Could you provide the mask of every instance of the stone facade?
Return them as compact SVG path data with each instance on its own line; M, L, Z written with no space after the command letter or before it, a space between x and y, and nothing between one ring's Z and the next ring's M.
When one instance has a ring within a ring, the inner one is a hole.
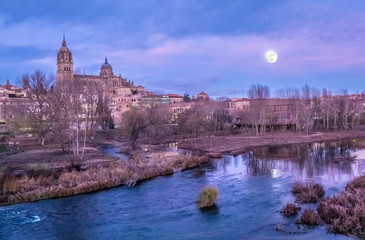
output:
M237 110L248 111L250 106L250 100L246 98L233 98L232 101L229 102L229 109L233 109Z
M197 100L200 101L208 101L209 99L209 95L207 93L203 92L202 92L198 94L197 95Z

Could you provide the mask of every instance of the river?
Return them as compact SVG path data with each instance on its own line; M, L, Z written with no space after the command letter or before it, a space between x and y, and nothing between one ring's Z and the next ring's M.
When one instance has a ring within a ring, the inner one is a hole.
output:
M360 153L364 148L365 140L357 140L323 143L302 144L272 148L258 148L238 156L225 155L223 159L214 159L200 167L142 182L132 188L120 187L94 193L13 205L0 208L0 239L173 239L349 239L345 236L328 234L325 226L315 227L301 227L295 224L295 220L301 216L285 218L279 212L286 203L294 201L291 191L291 184L296 180L312 179L323 184L327 197L341 192L349 180L365 173L365 160L358 159L353 163L334 163L333 158L342 153ZM208 185L216 186L220 193L217 202L217 207L208 211L202 211L194 204L202 188ZM302 211L307 208L317 208L314 204L302 205Z

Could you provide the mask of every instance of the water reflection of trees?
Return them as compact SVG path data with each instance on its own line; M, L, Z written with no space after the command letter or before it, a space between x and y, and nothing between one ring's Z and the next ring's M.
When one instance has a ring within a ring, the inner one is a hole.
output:
M262 151L263 150L255 149L248 154L247 169L247 174L255 176L258 175L271 175L272 170L275 168L275 162L271 159L267 157L261 158L256 157L255 153L254 152L258 151Z
M275 147L265 147L255 148L248 154L247 167L247 173L251 175L271 175L274 169L279 169L284 172L293 173L300 173L302 176L310 178L316 176L326 176L326 177L334 180L341 174L346 174L353 175L354 170L356 175L362 172L365 167L363 161L355 162L354 164L346 163L338 164L334 163L334 157L341 155L348 155L358 147L361 141L355 141L349 140L347 141L343 141L323 143L308 143Z
M365 173L365 161L359 160L352 163L335 163L334 158L340 155L347 155L356 150L360 145L360 140L354 141L342 141L322 143L308 143L292 145L287 145L279 147L267 147L253 148L248 152L236 157L229 155L224 155L223 159L215 159L211 161L211 167L205 167L205 171L212 171L219 170L220 174L237 174L244 173L247 175L266 175L276 177L289 174L294 176L297 175L303 178L321 177L332 182L337 181L341 181L341 178L347 178L360 175Z

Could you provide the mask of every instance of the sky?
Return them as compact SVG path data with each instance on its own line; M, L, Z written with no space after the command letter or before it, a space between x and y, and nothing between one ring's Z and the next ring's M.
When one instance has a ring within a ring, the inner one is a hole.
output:
M67 45L73 54L74 68L86 74L98 75L106 55L113 68L113 72L144 86L149 90L164 93L171 93L195 95L203 91L214 97L224 96L231 97L245 97L250 86L254 84L263 84L269 86L273 94L279 88L300 87L306 84L318 88L327 88L333 91L346 87L352 93L365 91L365 1L361 0L254 0L80 0L76 1L66 0L61 1L45 0L0 0L0 83L4 84L8 78L13 84L24 74L39 69L49 72L56 72L57 53L62 43L62 37L65 33ZM276 63L270 63L265 60L265 53L272 49L279 55Z

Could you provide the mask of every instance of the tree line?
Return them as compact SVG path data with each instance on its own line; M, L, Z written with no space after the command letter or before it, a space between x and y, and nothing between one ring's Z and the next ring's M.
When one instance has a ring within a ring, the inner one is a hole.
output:
M365 113L364 109L365 95L359 95L364 101L357 103L355 99L351 99L346 89L342 89L339 94L333 94L331 90L325 89L312 88L306 85L301 88L294 87L281 89L276 91L275 98L270 98L270 90L267 86L259 85L252 85L248 92L248 96L250 100L250 107L248 111L239 112L238 114L247 129L248 128L258 134L264 135L266 131L283 130L283 131L290 130L295 131L300 133L304 132L308 134L312 130L322 130L326 131L333 130L333 131L342 130L357 129L361 123L361 114ZM278 111L278 108L283 109L283 111Z
M221 98L215 101L195 102L178 114L173 115L171 107L160 105L152 108L140 107L136 109L132 109L124 114L122 124L124 129L128 129L127 134L135 142L138 137L142 137L150 139L164 138L168 136L177 136L178 140L188 137L202 137L212 135L224 135L244 133L259 135L265 135L267 131L271 132L278 131L290 131L309 134L310 131L334 131L356 129L361 125L361 114L365 114L364 107L351 100L347 90L341 90L339 94L333 94L330 90L313 88L306 85L301 88L288 88L277 90L275 94L275 98L271 98L271 93L268 86L257 84L250 87L248 94L249 107L240 111L230 111L227 104L231 99ZM171 119L171 116L176 116L176 119ZM365 95L361 95L364 99L365 104ZM155 131L156 127L160 130Z
M359 127L361 118L359 107L350 99L347 90L341 90L341 94L334 95L330 90L324 89L311 88L307 85L301 88L287 88L276 91L274 100L268 86L257 84L251 86L248 92L249 108L232 113L228 106L229 99L224 97L216 99L215 101L191 102L187 93L185 97L185 107L181 107L181 111L175 113L172 105L164 104L151 107L144 106L134 107L123 113L120 132L131 140L133 146L140 137L147 139L152 143L160 139L171 137L179 139L217 135L224 135L244 133L260 135L265 135L267 131L291 131L308 133L312 130L342 130L355 129ZM55 83L55 76L38 70L32 73L23 75L21 81L22 87L26 92L28 97L26 101L21 101L13 106L14 117L10 119L11 125L17 131L31 133L37 136L41 145L47 141L60 143L62 149L70 155L76 161L83 158L85 147L89 141L94 141L97 130L108 133L113 125L108 90L103 82L91 81L75 81L71 78ZM285 107L283 111L275 112L275 106ZM281 100L275 105L276 98Z

